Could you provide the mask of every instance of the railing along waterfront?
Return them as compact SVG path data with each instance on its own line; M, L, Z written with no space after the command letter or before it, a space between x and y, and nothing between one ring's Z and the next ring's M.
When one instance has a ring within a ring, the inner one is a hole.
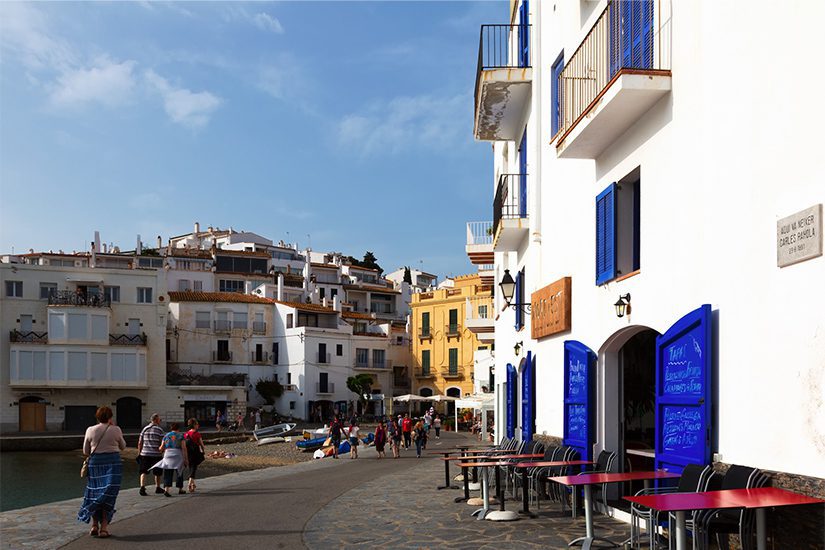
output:
M558 135L564 135L578 122L621 72L644 71L668 71L670 67L670 2L656 2L660 13L654 14L654 0L610 0L607 5L587 35L561 71L558 77Z
M493 225L491 221L483 221L479 222L467 222L467 245L481 245L492 244L493 236Z
M503 68L526 68L531 66L529 56L521 53L527 51L526 42L529 42L530 25L512 24L487 24L481 26L480 33L477 70L474 99L476 111L478 107L479 84L481 77L482 71Z
M494 199L493 212L493 234L497 233L501 219L527 218L526 205L526 182L527 174L501 174Z
M86 294L81 292L66 290L57 290L50 293L48 299L48 305L66 305L77 306L100 307L111 307L111 302L107 296L98 294Z

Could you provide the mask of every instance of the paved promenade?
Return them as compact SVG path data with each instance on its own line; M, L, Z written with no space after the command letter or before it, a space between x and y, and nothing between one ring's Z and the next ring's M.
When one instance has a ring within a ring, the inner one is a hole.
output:
M327 549L331 547L474 548L566 548L568 542L584 533L584 521L560 514L558 504L547 504L541 509L539 518L506 523L479 521L469 516L474 507L452 502L461 491L438 491L434 488L443 482L443 463L436 458L416 459L414 451L402 451L402 459L377 460L374 448L362 449L360 459L326 459L288 466L226 475L202 480L197 493L166 498L159 495L139 496L136 489L121 492L110 539L90 539L87 526L74 521L81 498L2 513L2 548L117 548L156 545L198 549L255 548L294 548ZM627 537L628 526L610 518L596 516L597 534L619 541ZM431 450L468 440L464 435L447 433L440 441L431 441ZM520 503L507 502L508 509L519 509Z

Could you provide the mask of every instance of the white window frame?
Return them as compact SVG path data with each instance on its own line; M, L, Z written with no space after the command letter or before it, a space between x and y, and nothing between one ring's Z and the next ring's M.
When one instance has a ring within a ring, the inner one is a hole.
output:
M137 300L136 300L138 304L149 304L153 303L153 291L152 287L137 287Z

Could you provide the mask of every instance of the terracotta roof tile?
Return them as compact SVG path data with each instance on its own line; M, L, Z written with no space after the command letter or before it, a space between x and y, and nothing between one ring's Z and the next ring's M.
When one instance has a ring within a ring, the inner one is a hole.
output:
M270 258L271 254L265 251L253 251L241 250L221 249L217 249L216 255L231 256L250 256L266 258Z
M325 307L321 305L317 304L310 304L298 302L291 302L285 301L271 300L272 302L290 307L299 310L316 312L321 313L333 314L337 313L333 308L329 307Z
M394 289L389 287L377 285L369 284L356 285L350 284L345 284L344 287L351 290L360 290L365 291L386 293L393 294L400 294L400 291Z
M171 291L168 293L171 302L218 302L241 303L259 303L272 304L275 300L245 294L230 292L213 292L191 291Z
M374 316L370 314L366 313L353 312L349 311L342 312L342 317L350 319L374 320Z

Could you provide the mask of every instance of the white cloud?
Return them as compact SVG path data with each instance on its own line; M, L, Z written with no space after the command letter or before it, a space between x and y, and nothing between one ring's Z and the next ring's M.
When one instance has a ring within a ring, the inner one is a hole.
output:
M17 58L28 70L60 69L76 63L76 54L71 46L52 31L50 22L45 14L28 3L18 3L2 2L0 6L0 43L11 59Z
M264 12L261 12L251 16L252 22L260 29L273 32L277 34L283 34L284 30L279 20Z
M448 97L441 97L429 95L397 97L388 101L376 102L361 112L345 115L338 125L337 137L340 146L364 156L380 153L394 153L414 147L441 150L463 142L470 133L471 116L470 111L472 97L462 94Z
M134 69L136 61L113 62L105 57L96 61L91 68L68 69L58 76L52 87L50 98L52 104L59 106L72 106L90 103L100 103L109 107L113 107L121 104L128 100L132 94L135 86Z
M193 92L189 89L175 87L167 80L150 69L144 73L147 81L162 97L165 111L175 123L181 124L193 128L201 128L208 123L212 114L223 102L221 98L207 91Z

